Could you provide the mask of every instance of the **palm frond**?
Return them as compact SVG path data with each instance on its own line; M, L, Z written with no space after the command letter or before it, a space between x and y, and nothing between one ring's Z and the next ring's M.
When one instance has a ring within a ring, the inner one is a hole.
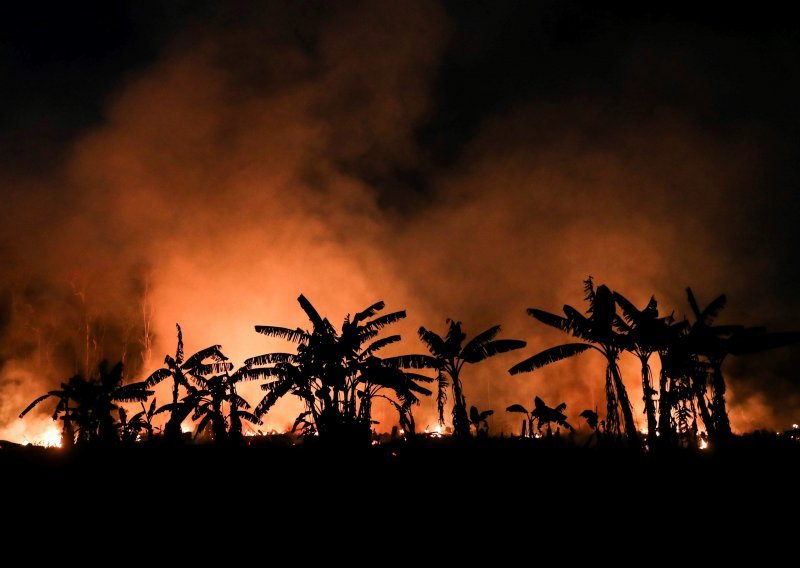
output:
M306 342L310 339L310 334L300 328L293 329L277 326L255 326L255 332L268 336L287 340L295 343Z
M436 378L416 373L408 372L404 372L405 376L410 379L416 381L427 383L433 382Z
M318 312L311 303L305 296L301 294L297 299L298 302L302 308L309 318L315 329L323 328L323 320Z
M524 372L531 372L547 365L579 354L594 347L591 345L583 343L570 343L548 349L541 352L521 362L509 369L509 373L513 375Z
M50 392L37 398L32 402L19 414L19 418L22 418L36 406L51 396L52 396L52 392Z
M269 388L267 393L255 408L254 414L259 417L264 416L279 399L291 391L294 386L294 382L287 379L281 379L268 384ZM268 385L263 385L262 388L266 387Z
M361 357L364 358L369 356L388 345L398 342L402 339L400 335L392 335L375 341L365 348L362 352Z
M407 314L405 310L390 313L374 319L365 323L360 332L360 336L366 332L378 331L384 327L405 318Z
M529 412L522 405L518 404L514 404L506 408L507 413L508 412L514 412L518 413L529 414Z
M285 367L280 367L260 368L246 369L242 371L243 380L266 380L274 378L287 378L294 373L289 366Z
M146 401L148 397L154 394L154 391L147 389L146 382L142 381L142 382L133 383L119 387L115 390L112 396L112 400L120 402L142 402Z
M423 327L420 327L418 331L418 336L428 348L431 354L437 357L447 357L447 348L443 338L434 332L430 331Z
M244 364L247 366L261 366L278 363L296 363L297 355L289 353L269 353L245 359Z
M187 359L181 366L182 369L191 370L199 366L205 360L210 359L215 362L221 362L229 360L221 351L221 345L212 345L197 352Z
M534 308L527 308L527 314L548 326L558 329L567 333L572 333L567 319L561 316L542 310Z
M259 417L252 413L247 411L238 411L237 415L241 418L254 425L262 425L263 421Z
M702 312L700 319L705 325L711 325L718 316L720 312L725 306L727 302L727 298L725 294L721 294L710 303L706 307Z
M234 366L231 362L214 362L212 363L202 363L193 368L192 372L198 375L205 376L215 374L221 374L233 370Z
M157 370L150 375L145 381L146 386L150 387L154 386L158 384L168 377L172 375L171 369L163 368Z
M686 290L689 304L695 316L698 321L702 320L702 312L700 309L693 292L691 288L687 286Z
M479 345L487 343L493 340L497 335L501 329L501 325L495 325L476 335L470 340L464 348L464 351L468 350L472 345Z
M626 322L629 324L635 325L641 322L642 318L642 312L631 302L621 294L615 291L613 295L615 301L619 307Z
M352 323L355 325L372 317L378 312L384 309L385 305L384 301L379 301L364 310L355 314Z
M466 347L462 353L462 358L469 363L475 363L486 359L500 353L504 353L523 348L527 345L526 341L506 339L501 340L496 340L480 344L468 344L468 350Z

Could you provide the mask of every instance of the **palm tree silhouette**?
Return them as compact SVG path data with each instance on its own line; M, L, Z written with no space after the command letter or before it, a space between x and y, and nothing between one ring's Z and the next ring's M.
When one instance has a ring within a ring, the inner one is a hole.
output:
M470 422L475 429L477 437L488 437L489 431L488 417L493 414L493 410L479 411L476 406L471 406L469 417Z
M727 297L723 294L717 297L701 310L692 289L687 287L688 302L695 317L695 321L688 330L685 349L691 353L690 357L695 360L701 359L708 363L697 370L694 379L699 393L697 399L703 416L709 438L723 441L731 437L731 428L725 400L726 384L722 370L722 366L728 355L741 355L766 351L799 342L800 333L768 333L764 327L747 327L740 325L714 325L714 321L727 303ZM709 383L711 388L711 400L709 409L705 409L705 391Z
M64 420L62 443L70 447L75 439L75 425L78 431L77 441L83 443L99 443L110 444L120 441L119 423L112 413L116 411L127 418L124 410L118 403L143 402L154 392L147 390L145 382L123 384L123 366L121 362L112 367L105 359L98 366L97 373L90 381L79 375L74 376L58 390L51 391L37 398L22 411L20 419L37 405L48 398L55 397L58 401L52 418Z
M564 317L541 310L530 308L527 313L541 322L561 330L584 341L580 343L569 343L545 350L517 364L508 371L512 375L524 372L531 372L547 365L579 354L591 349L596 350L606 358L606 388L607 408L606 429L615 435L619 432L619 410L622 414L627 440L631 447L638 448L640 443L631 407L617 362L621 351L627 348L629 341L625 335L617 332L615 328L619 318L616 313L614 296L607 286L601 285L595 289L591 276L585 282L586 299L589 305L587 318L570 305L563 305Z
M182 439L181 424L191 412L185 413L185 404L179 404L181 385L187 391L191 386L189 379L212 371L208 365L224 362L227 358L221 353L219 345L210 346L195 353L185 360L184 344L181 326L176 323L177 333L177 345L174 357L167 354L164 360L165 367L155 371L144 381L150 389L168 378L172 378L172 398L170 403L161 407L156 413L169 412L170 416L164 428L164 436L168 441L177 442ZM193 401L196 397L189 397L188 401ZM213 363L206 363L210 359Z
M98 366L98 373L96 379L92 382L94 387L94 395L90 403L90 413L97 426L96 440L102 443L110 444L119 441L118 424L111 412L122 410L118 403L144 402L154 392L147 389L145 381L123 384L124 368L122 361L112 367L108 361L104 360Z
M154 397L147 409L141 402L141 410L129 418L125 409L120 407L118 411L120 420L120 436L123 442L133 442L140 441L143 435L151 439L155 430L152 422L157 406L157 402Z
M195 370L192 376L193 380L201 387L195 394L192 400L196 404L193 410L193 420L198 421L196 429L195 437L201 434L210 422L214 441L220 443L229 440L239 441L242 437L242 419L259 426L263 421L248 410L250 406L248 402L236 392L236 384L246 377L247 367L242 367L231 375L232 365L224 361L211 364L204 368L211 372L219 372L209 377L204 376L200 370ZM224 408L226 402L229 407L228 419L226 419Z
M317 433L320 437L368 441L371 435L372 419L372 403L375 398L388 398L402 413L401 421L412 423L408 416L412 405L418 402L417 395L429 395L430 391L417 383L431 382L433 378L404 370L429 368L436 362L423 355L406 355L381 359L375 355L381 349L400 340L399 334L376 339L383 328L406 317L405 310L378 316L385 306L384 302L378 302L344 320L340 333L301 294L298 299L312 326L309 331L275 326L256 326L256 331L268 336L285 339L297 344L296 353L270 353L247 359L243 373L250 379L268 380L261 388L267 392L255 409L255 416L262 417L283 396L290 393L304 401L305 409L297 418L294 426L303 425L305 433Z
M444 408L447 398L448 378L452 389L453 407L452 413L454 434L459 437L470 437L470 423L460 375L464 365L477 363L496 355L525 347L527 342L510 339L495 339L501 328L498 324L478 334L462 346L466 338L461 327L461 322L447 319L449 327L445 338L423 327L419 328L419 337L426 345L435 361L431 366L438 370L437 381L438 385L437 405L440 425L444 423Z
M76 375L67 380L67 382L61 384L61 389L49 391L45 394L38 397L27 406L19 415L20 419L24 418L32 409L49 398L54 398L58 401L52 415L53 421L60 420L63 422L62 431L62 446L66 448L71 448L75 442L75 433L73 425L75 418L75 408L70 406L70 400L75 400L79 382L84 380L80 375Z
M641 367L644 408L647 421L647 429L648 443L652 446L658 432L656 409L654 397L657 393L653 386L651 369L649 363L650 358L654 352L663 352L668 348L671 335L670 325L674 322L672 315L665 317L659 317L657 300L652 296L646 307L640 310L621 294L615 291L613 296L622 313L622 319L617 319L616 326L625 333L627 340L625 347L639 359Z
M534 436L533 432L534 424L534 417L522 404L514 404L506 408L506 412L519 413L526 415L522 422L520 437L525 438Z
M527 418L527 429L529 436L533 436L533 428L536 423L538 433L542 431L542 427L546 426L548 436L552 435L551 423L554 423L569 430L575 430L567 421L567 416L563 413L567 405L563 402L554 408L549 407L540 397L536 396L534 400L534 405L533 410L529 412L525 407L519 404L512 405L507 408L507 412L512 412L525 414ZM523 427L522 437L525 437L525 432Z

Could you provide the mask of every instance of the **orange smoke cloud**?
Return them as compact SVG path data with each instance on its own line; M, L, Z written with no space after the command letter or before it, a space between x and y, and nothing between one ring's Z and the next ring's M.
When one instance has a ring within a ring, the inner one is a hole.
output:
M380 298L391 308L408 310L410 318L399 327L407 353L423 350L414 333L419 324L438 331L447 317L462 320L469 334L502 322L505 336L528 340L527 351L502 356L464 372L467 403L494 409L493 430L509 432L519 426L503 409L516 401L529 406L535 393L551 403L566 401L574 423L580 409L603 406L602 364L589 355L528 376L509 377L506 370L523 357L563 339L525 316L527 306L559 311L561 304L582 305L581 281L589 274L643 304L654 293L667 311L685 312L683 289L688 283L707 297L726 290L731 296L730 318L789 325L764 298L757 307L738 302L752 289L728 240L736 233L719 220L738 222L747 216L747 203L725 198L757 177L761 158L749 145L708 135L688 118L663 112L637 122L618 122L599 106L581 101L514 107L482 124L458 161L443 168L429 162L415 136L432 110L434 83L452 28L439 4L419 1L414 6L354 3L290 28L291 10L240 21L235 30L221 23L186 28L151 67L128 80L108 103L104 124L75 142L66 167L46 180L13 179L13 220L0 230L7 265L0 392L0 438L19 436L18 411L38 392L101 359L125 357L131 375L151 371L174 346L174 323L182 323L189 352L218 342L234 361L286 346L254 333L253 324L306 325L294 298L302 291L334 322ZM800 407L800 400L782 414L771 414L759 395L733 371L734 427L776 426ZM384 181L411 167L425 171L431 187L425 196ZM292 422L297 406L285 401L265 419L279 430ZM633 402L642 400L637 366L626 360L622 368ZM418 424L434 423L436 402L428 400L416 412ZM243 394L255 403L260 390L253 384ZM387 429L394 415L380 415Z

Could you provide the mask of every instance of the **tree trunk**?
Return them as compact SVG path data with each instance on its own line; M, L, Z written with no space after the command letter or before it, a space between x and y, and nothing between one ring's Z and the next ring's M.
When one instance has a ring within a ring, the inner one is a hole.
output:
M466 408L466 402L463 393L458 373L454 373L451 377L453 392L454 403L453 410L453 425L455 437L463 438L467 438L471 437L470 428L470 424Z
M672 407L670 393L667 389L668 383L668 377L666 372L663 368L663 358L662 360L662 368L660 373L659 388L659 413L658 434L660 438L661 444L667 444L672 437L671 417L672 411Z
M726 386L723 374L721 368L721 361L715 363L712 376L712 386L713 390L712 409L713 414L712 418L714 426L715 433L719 439L728 439L732 435L729 418L726 407L725 395L726 391Z
M640 441L628 396L618 368L616 362L616 354L609 358L608 363L610 367L612 376L614 380L615 388L622 413L625 429L626 437L630 446L635 449L640 448Z
M654 444L657 431L657 426L655 404L653 398L652 377L650 367L648 363L649 356L640 358L642 366L642 382L644 406L647 419L647 431L648 443L651 448Z

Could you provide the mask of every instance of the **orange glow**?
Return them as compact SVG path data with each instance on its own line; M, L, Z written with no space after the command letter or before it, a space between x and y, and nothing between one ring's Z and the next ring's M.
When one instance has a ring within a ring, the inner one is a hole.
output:
M462 378L469 404L493 410L492 433L518 431L518 419L502 410L516 401L529 406L535 393L547 400L566 400L571 423L582 409L604 407L604 362L593 353L525 375L508 377L508 368L531 354L569 339L524 315L528 306L557 311L565 303L584 307L581 282L590 274L642 306L653 293L667 312L686 312L685 284L709 291L746 290L749 280L738 263L728 264L728 233L708 229L736 208L729 196L756 174L752 145L711 138L708 130L666 115L614 125L615 136L598 144L591 133L605 131L602 113L565 102L546 109L548 142L540 141L542 111L526 104L490 115L463 147L463 159L440 171L415 142L438 101L431 96L452 31L445 11L435 3L409 10L401 4L366 2L336 26L319 29L319 62L301 44L273 50L224 26L187 35L119 87L102 113L103 122L79 135L53 179L22 180L9 209L15 212L0 229L16 253L3 285L13 293L3 340L15 349L2 354L0 440L43 440L39 425L22 424L15 417L33 398L104 358L125 357L131 380L148 376L175 347L175 322L183 325L187 354L217 342L236 364L255 354L292 349L287 343L255 334L253 325L308 326L295 298L302 292L333 322L379 299L409 316L394 329L404 340L384 351L387 355L425 351L415 332L420 325L438 330L447 318L460 319L469 333L500 322L504 336L528 340L528 349L465 368ZM727 390L734 429L782 428L796 416L739 386L733 373ZM640 362L625 353L619 363L635 414L642 415ZM292 424L303 404L286 396L266 416L275 425ZM420 196L392 173L432 171ZM434 423L437 414L434 394L413 409L416 424ZM373 414L385 432L397 423L396 410L379 400ZM253 404L263 395L257 382L247 382L239 393ZM240 70L228 52L259 54ZM49 401L25 419L32 422L53 412ZM168 380L155 389L160 405L170 399ZM778 319L779 309L766 304L765 320ZM383 203L396 190L403 207ZM745 305L745 294L731 299L732 310ZM424 432L438 438L447 433L438 425ZM659 377L658 356L651 358L653 377ZM370 180L389 180L392 192ZM354 85L367 90L353 98ZM163 426L165 413L153 420Z
M35 445L50 448L62 448L62 436L60 431L55 427L51 427L43 433L41 437L37 441L31 442Z

